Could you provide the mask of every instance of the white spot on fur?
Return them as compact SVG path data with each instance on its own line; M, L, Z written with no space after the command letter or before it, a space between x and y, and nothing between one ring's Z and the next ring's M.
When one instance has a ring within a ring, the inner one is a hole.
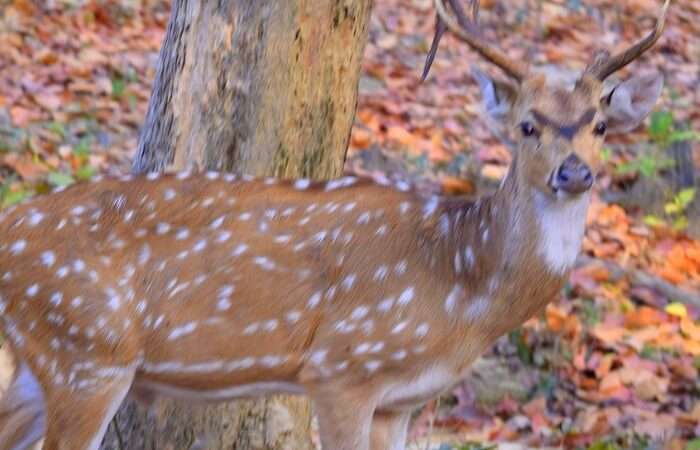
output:
M340 188L352 186L356 182L357 178L351 176L345 177L339 179L327 181L326 185L325 190L328 191L334 190Z
M481 318L485 315L489 308L489 299L483 296L478 296L473 299L468 305L465 310L464 316L466 320L473 321L477 320Z
M215 229L221 227L225 219L225 216L222 216L211 222L213 223L210 224L210 228Z
M456 283L453 288L448 295L445 300L444 305L445 311L448 313L452 313L457 305L457 302L462 298L464 294L464 290L462 286Z
M228 310L231 306L231 304L230 299L226 298L220 298L217 302L217 309L220 311L224 311Z
M51 251L46 251L41 254L41 258L42 264L46 266L47 267L52 267L56 260L55 252Z
M37 211L33 211L29 216L28 220L28 224L33 227L37 226L44 218L45 217L42 213Z
M428 202L424 205L423 210L423 218L426 219L433 215L437 209L439 204L439 200L437 196L432 196Z
M346 276L342 283L342 286L346 292L350 290L353 286L356 279L356 275L355 274L351 274L347 276Z
M322 298L322 293L319 291L313 294L309 299L307 303L307 308L310 309L314 309L320 302Z
M391 355L391 359L398 361L405 359L407 355L407 352L404 350L400 350L395 352Z
M262 268L267 271L271 271L275 269L276 265L273 261L266 257L255 257L254 259L254 263Z
M320 365L324 362L328 352L327 348L322 350L313 351L309 359L314 365Z
M299 321L301 317L301 313L300 312L295 310L296 311L290 311L290 312L286 314L286 320L291 324L293 324Z
M407 267L407 261L404 259L397 263L394 269L395 273L400 276L406 273Z
M58 307L61 303L63 298L63 294L60 292L55 292L51 295L50 300L50 302L53 306Z
M184 325L179 327L174 328L169 335L168 338L169 341L175 340L183 336L193 333L197 327L197 322L189 322Z
M232 252L232 256L236 257L240 256L247 251L248 247L246 244L240 244L236 246Z
M312 182L308 179L298 179L294 184L294 188L298 190L304 190L308 188Z
M390 297L383 300L378 304L377 309L381 312L388 312L392 307L394 302L394 298Z
M465 248L465 262L468 267L473 267L473 266L475 262L475 255L473 250L470 245Z
M206 248L207 244L206 240L205 239L201 239L194 245L193 250L195 252L200 252L204 250Z
M360 307L355 308L351 315L351 320L360 320L362 319L368 314L369 310L368 308L364 306L360 306Z
M33 284L27 288L26 293L27 296L32 297L36 296L39 290L39 285L35 283L36 284Z
M26 247L26 241L24 240L18 240L10 246L10 251L13 255L17 255L23 252Z
M364 342L356 347L354 351L354 355L359 355L367 353L370 349L372 344L369 342Z
M388 267L385 265L381 265L383 266L378 267L375 272L374 275L374 280L377 281L381 281L385 280L388 274Z
M399 323L392 328L391 333L392 334L398 334L402 332L407 326L409 322L409 321L406 320Z
M249 325L243 330L243 334L245 335L249 335L253 334L257 332L260 326L259 323L256 322Z
M423 322L425 323L421 323L416 329L415 332L415 336L419 338L425 337L429 331L429 327L428 323Z
M378 370L382 365L382 362L377 360L370 360L365 363L365 365L366 369L370 372L374 372Z
M405 289L400 295L397 301L397 304L404 306L408 304L413 300L414 296L414 288L412 287L408 287L410 288Z

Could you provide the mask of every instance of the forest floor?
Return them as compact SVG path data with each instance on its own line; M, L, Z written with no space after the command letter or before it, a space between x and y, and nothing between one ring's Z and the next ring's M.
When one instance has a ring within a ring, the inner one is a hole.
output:
M623 72L657 70L665 75L665 89L652 117L634 132L610 138L604 152L605 167L589 217L582 258L559 299L520 329L502 338L476 365L472 375L453 394L429 405L417 415L412 431L413 449L574 448L597 450L664 448L683 450L700 449L700 248L696 189L700 154L700 3L694 0L673 0L665 36L653 51ZM145 113L170 6L166 1L77 2L56 0L41 8L29 0L1 0L0 9L0 201L6 206L36 193L92 176L95 172L123 172L129 168ZM504 175L511 158L509 150L494 138L480 115L478 90L469 68L491 69L463 44L446 35L427 81L420 83L421 70L433 35L434 17L431 0L384 0L375 2L347 171L363 174L382 172L396 178L428 180L437 190L456 195L477 195L490 191ZM654 0L515 0L482 1L482 28L515 58L528 59L551 76L568 77L585 66L595 48L617 49L645 34L661 4Z

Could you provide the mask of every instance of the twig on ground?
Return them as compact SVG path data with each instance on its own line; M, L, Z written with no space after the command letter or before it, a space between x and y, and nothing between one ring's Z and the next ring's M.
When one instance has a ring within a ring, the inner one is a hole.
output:
M690 292L684 289L678 287L653 275L639 269L623 267L612 261L594 258L587 255L580 255L577 260L576 265L578 267L597 264L606 268L610 273L612 278L616 281L626 276L632 285L642 286L650 288L665 296L672 301L677 301L682 303L700 308L700 294Z

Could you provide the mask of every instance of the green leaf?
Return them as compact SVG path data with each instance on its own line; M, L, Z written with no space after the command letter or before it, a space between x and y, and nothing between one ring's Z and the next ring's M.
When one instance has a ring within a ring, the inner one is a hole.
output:
M50 172L47 178L50 184L59 187L63 187L68 186L74 183L75 181L71 175L59 172Z
M77 179L83 181L91 179L95 174L97 170L93 167L88 165L85 165L76 170L74 174Z
M54 122L49 123L47 127L48 129L62 138L65 136L66 132L65 126L59 122L54 121Z
M606 162L610 160L612 156L612 150L606 147L601 149L600 154L602 162Z
M676 197L678 201L683 208L684 209L693 202L696 193L694 188L688 188L682 190L678 193Z
M72 150L73 154L80 157L87 157L90 153L90 148L89 141L87 138L83 138Z
M683 208L675 202L669 202L671 203L666 203L664 206L664 210L667 215L672 215L677 214L683 211Z
M671 134L669 139L671 143L682 141L695 141L700 140L700 133L693 131L675 131Z
M670 111L655 111L651 116L648 132L652 139L657 142L664 142L668 140L672 130L674 117Z
M664 220L656 216L652 215L648 215L644 217L644 223L649 226L654 227L660 227L665 225L665 224Z
M698 438L687 442L684 450L700 450L700 438Z
M126 83L124 79L120 78L114 78L111 80L112 94L112 98L119 99L123 97L125 91Z
M653 177L656 173L657 167L657 163L655 159L651 157L647 156L642 158L640 162L639 168L641 173L648 178Z
M2 203L2 207L7 207L19 203L25 199L30 196L30 193L23 189L12 191L7 190L3 196Z
M630 162L626 162L621 164L617 166L615 170L617 174L621 174L620 175L633 173L637 171L639 166L637 162L636 161L632 161Z
M675 231L682 231L686 229L687 229L688 225L689 225L687 217L683 216L679 216L676 220L675 219L672 225L672 229Z

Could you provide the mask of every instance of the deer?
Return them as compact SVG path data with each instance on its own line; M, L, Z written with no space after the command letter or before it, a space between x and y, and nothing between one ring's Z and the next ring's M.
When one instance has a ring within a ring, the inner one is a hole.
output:
M580 251L593 184L600 166L599 152L607 134L632 130L651 112L664 84L661 75L634 75L606 92L604 80L648 51L662 34L670 0L665 1L652 32L620 53L597 53L572 87L555 84L481 37L476 16L468 20L457 0L434 0L438 19L435 40L447 29L506 74L507 81L474 72L483 96L485 119L497 123L518 144L510 167L497 192L475 200L422 192L409 183L347 176L330 180L259 178L231 173L196 171L98 177L9 208L0 214L0 325L18 367L0 406L0 449L23 449L43 438L45 450L97 450L110 421L126 396L141 392L194 401L223 401L272 393L306 394L312 401L319 421L321 446L329 450L404 450L411 412L465 379L471 363L498 338L540 312L559 294Z

